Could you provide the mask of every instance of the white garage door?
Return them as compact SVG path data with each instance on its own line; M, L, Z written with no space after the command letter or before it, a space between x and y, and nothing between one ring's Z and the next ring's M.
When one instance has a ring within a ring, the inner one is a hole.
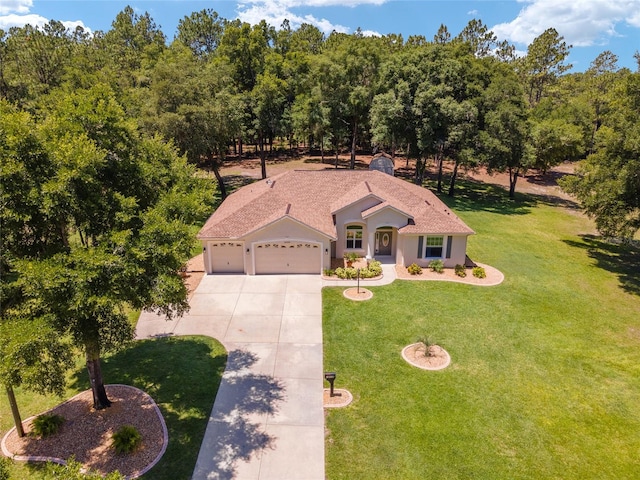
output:
M319 244L294 242L276 242L255 245L255 258L256 274L319 274L321 266L321 249Z
M217 242L210 244L211 251L212 269L214 273L244 273L244 268L243 243L224 242L220 243Z

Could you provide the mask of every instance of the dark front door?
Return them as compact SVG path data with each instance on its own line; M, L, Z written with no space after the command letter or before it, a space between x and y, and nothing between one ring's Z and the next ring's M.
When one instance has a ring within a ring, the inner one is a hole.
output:
M392 246L393 230L380 230L376 232L375 247L375 252L376 256L388 256L392 255Z

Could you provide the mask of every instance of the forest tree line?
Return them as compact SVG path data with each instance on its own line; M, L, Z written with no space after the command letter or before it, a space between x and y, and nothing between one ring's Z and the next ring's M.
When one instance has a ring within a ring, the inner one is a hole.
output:
M333 32L327 36L310 23L293 30L287 21L277 28L263 21L256 25L225 19L209 8L180 19L175 37L170 42L148 13L138 15L129 6L117 15L109 32L69 31L55 20L38 29L28 25L0 33L0 97L38 118L64 95L91 96L97 89L109 94L141 132L171 140L190 162L212 168L224 198L226 189L218 168L230 152L243 156L249 143L261 157L262 177L266 177L266 158L275 143L291 147L302 144L316 148L323 157L348 151L353 169L357 152L380 149L415 159L415 182L422 185L427 161L437 163L437 189L453 195L458 170L483 166L490 172L509 172L510 195L513 199L518 178L531 167L544 172L561 162L586 159L577 179L568 180L563 188L577 195L604 234L629 238L640 228L637 132L639 73L618 67L616 54L604 50L583 73L571 73L567 59L571 46L551 27L529 44L526 55L517 58L514 46L498 39L480 20L474 19L454 37L443 24L433 37L390 35L378 37ZM443 187L442 165L451 161L453 172Z

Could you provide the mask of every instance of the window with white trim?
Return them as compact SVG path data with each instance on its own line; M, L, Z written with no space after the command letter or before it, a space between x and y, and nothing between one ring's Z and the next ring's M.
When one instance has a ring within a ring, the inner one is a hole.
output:
M346 249L362 249L363 227L358 225L352 225L346 227Z
M443 254L443 236L427 236L425 240L425 258L442 258Z

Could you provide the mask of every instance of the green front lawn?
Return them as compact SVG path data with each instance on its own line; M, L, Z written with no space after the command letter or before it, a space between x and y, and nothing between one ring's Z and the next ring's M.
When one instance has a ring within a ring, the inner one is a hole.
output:
M430 477L452 479L623 479L640 478L640 251L606 244L593 235L592 224L574 211L525 195L513 202L504 199L504 192L484 184L467 184L458 199L444 199L477 233L469 242L470 257L499 268L507 277L501 286L485 287L433 282L397 281L386 287L371 287L375 297L367 302L351 302L342 296L342 287L323 290L325 369L337 372L336 387L350 389L355 402L347 408L329 411L327 419L326 466L328 479L397 479ZM426 335L436 340L451 354L452 364L443 371L430 372L411 367L400 357L401 348Z
M146 391L156 401L166 421L169 435L168 447L159 464L142 478L155 479L187 479L191 477L213 404L226 363L227 354L223 346L215 340L207 337L178 337L137 341L124 351L104 358L102 364L105 383L131 385ZM16 395L23 419L39 413L60 403L61 399L50 396L37 395L17 389ZM65 399L89 388L85 367L79 363L71 377ZM11 466L12 478L20 479L25 478L36 479L43 478L42 467L38 465L27 465L16 462ZM0 399L0 432L4 433L13 426L12 419L6 396L2 395Z

